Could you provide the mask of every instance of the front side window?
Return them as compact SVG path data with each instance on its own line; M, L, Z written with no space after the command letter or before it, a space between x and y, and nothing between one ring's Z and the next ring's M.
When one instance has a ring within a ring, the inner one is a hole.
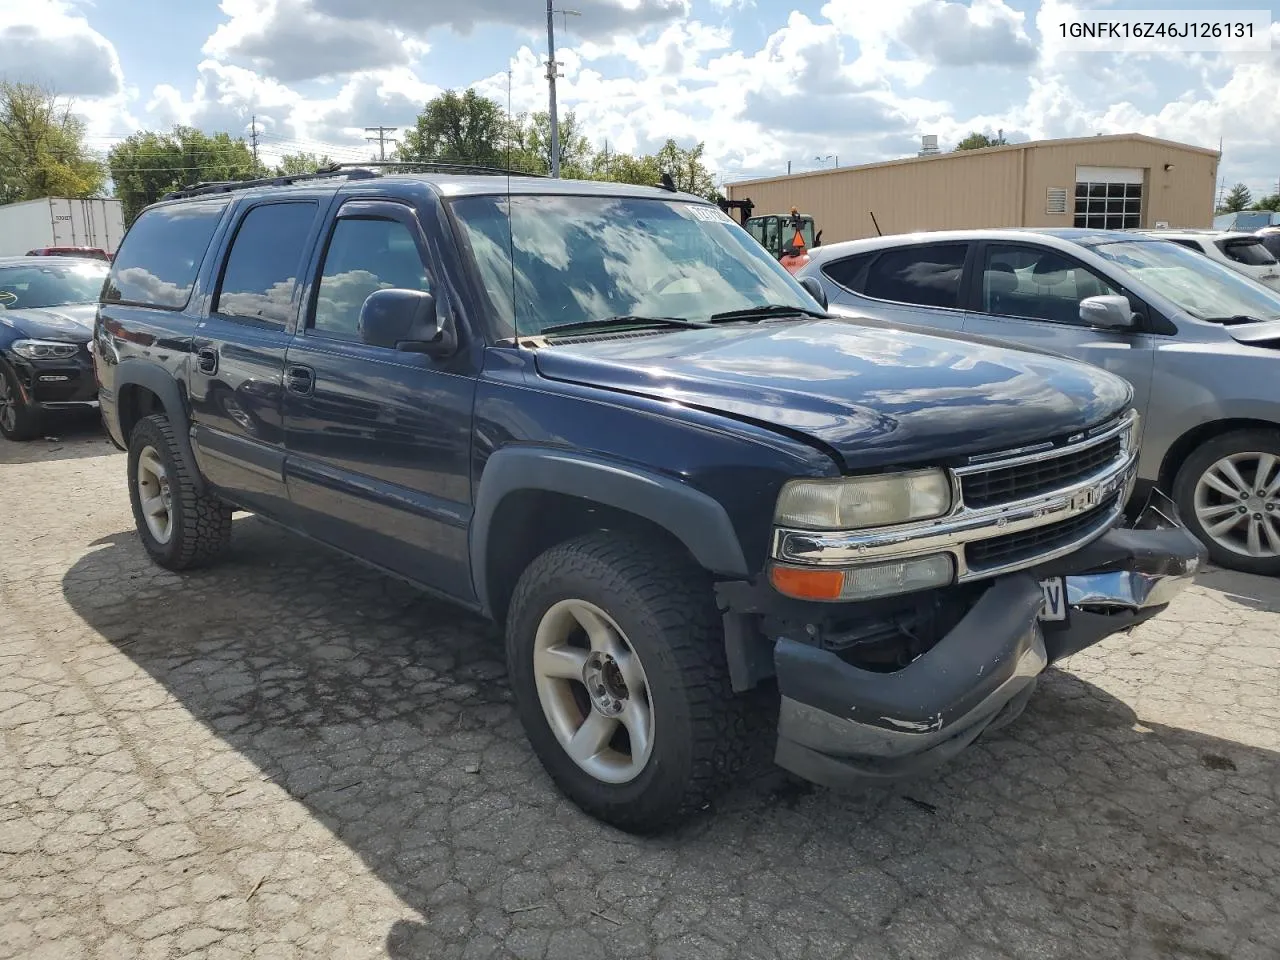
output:
M982 312L995 315L1037 319L1066 324L1080 324L1079 302L1087 297L1120 294L1115 287L1078 263L1048 249L1031 247L990 247L984 257L982 279Z
M37 266L0 266L0 309L46 308L72 304L94 303L99 299L108 270L106 265L93 260L71 261L59 259Z
M770 305L812 312L813 300L772 256L740 226L712 206L644 197L524 195L463 197L453 201L451 206L468 242L495 313L499 338L535 335L552 327L610 320L622 324L637 316L707 321L719 313Z
M961 280L968 248L966 244L940 244L921 247L907 247L892 249L884 253L870 265L864 291L868 297L894 302L934 307L955 308L960 305Z
M133 224L126 235L112 265L109 282L103 292L103 301L126 303L168 309L181 309L187 304L200 268L220 219L229 201L225 198L179 203L148 209Z
M366 299L377 290L391 288L430 291L430 283L412 232L399 220L340 218L335 225L325 255L311 328L319 335L339 339L355 340L359 337L358 324L361 309Z
M1221 322L1280 319L1280 295L1224 265L1174 245L1155 240L1136 242L1108 242L1090 246L1092 251L1109 262L1118 270L1142 282L1197 319Z
M252 208L241 222L228 256L214 312L226 316L257 320L279 325L286 325L290 318L293 295L306 250L305 245L318 209L318 205L310 201L266 204Z

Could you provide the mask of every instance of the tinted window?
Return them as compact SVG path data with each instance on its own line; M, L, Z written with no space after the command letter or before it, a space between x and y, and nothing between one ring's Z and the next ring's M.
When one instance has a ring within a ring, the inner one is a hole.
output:
M876 254L867 253L832 261L823 265L822 269L824 274L834 282L847 289L856 292L861 292L866 277L867 267Z
M1261 238L1250 238L1246 240L1218 241L1218 246L1230 260L1244 265L1257 266L1274 265L1276 261L1262 243Z
M1197 241L1183 238L1165 238L1176 244L1197 252L1203 253L1204 249Z
M336 222L324 260L312 325L317 332L336 338L357 339L360 309L370 294L380 289L393 288L430 291L429 280L412 233L402 222L392 220L343 218Z
M0 267L0 309L38 308L96 302L103 289L103 282L107 272L106 266L97 262L53 259L47 265Z
M107 301L132 303L178 310L186 305L211 239L228 201L219 199L154 208L143 213L129 230L115 259L103 298Z
M311 201L262 205L255 207L242 219L229 253L214 310L221 315L248 318L283 325L289 321L292 297L302 263L306 241L317 211L317 205Z
M866 282L865 292L867 296L890 301L936 307L958 307L961 281L967 246L963 244L946 244L924 247L912 247L891 250L881 255L870 267Z
M1264 246L1273 256L1280 260L1280 233L1266 234L1261 238Z
M1119 294L1118 290L1091 271L1051 250L1026 247L996 247L987 249L982 276L982 312L998 315L1033 318L1068 324L1080 324L1078 303L1086 297Z

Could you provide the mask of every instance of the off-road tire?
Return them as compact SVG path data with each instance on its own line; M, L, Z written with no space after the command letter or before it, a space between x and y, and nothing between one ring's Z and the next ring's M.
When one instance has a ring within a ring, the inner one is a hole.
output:
M1214 438L1200 445L1185 459L1179 468L1172 487L1172 497L1179 511L1181 521L1206 547L1212 562L1221 567L1258 575L1271 576L1280 575L1280 557L1252 557L1245 553L1230 550L1217 543L1206 531L1195 511L1195 491L1197 483L1206 470L1223 458L1242 452L1270 453L1280 458L1280 431L1260 428L1234 431Z
M553 547L535 560L520 577L510 606L506 634L508 669L519 716L536 755L560 790L590 815L630 833L652 833L673 825L707 806L739 774L752 754L747 713L750 698L734 697L730 682L721 627L710 579L683 554L667 545L613 533L593 533ZM606 612L622 630L643 664L654 714L654 746L644 769L628 783L605 783L588 774L569 757L548 724L536 688L533 651L538 625L550 607L565 599L585 600Z
M136 424L129 438L127 468L131 503L138 533L143 545L153 560L161 566L174 571L193 569L211 563L224 549L230 541L233 508L216 497L199 493L192 478L192 468L185 461L175 439L174 429L165 415L146 416ZM141 452L149 446L157 451L168 475L171 493L172 532L167 542L161 543L151 533L142 512L138 483L138 462Z
M10 441L23 442L37 438L41 432L41 420L40 413L22 400L22 392L16 375L6 362L0 361L0 378L4 379L13 403L14 422L12 428L7 428L0 419L0 434Z

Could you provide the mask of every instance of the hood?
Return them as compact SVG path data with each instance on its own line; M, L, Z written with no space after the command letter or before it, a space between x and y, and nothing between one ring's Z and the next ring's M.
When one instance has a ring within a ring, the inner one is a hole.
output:
M74 304L45 308L29 308L0 311L0 324L9 324L21 337L75 342L80 343L89 341L93 335L93 326L98 304L86 304Z
M998 345L905 330L881 323L817 319L804 321L725 326L606 341L557 344L537 350L536 363L542 376L686 404L803 436L837 454L847 470L953 462L967 455L1017 447L1091 427L1122 412L1131 402L1131 387L1118 377L1079 362Z

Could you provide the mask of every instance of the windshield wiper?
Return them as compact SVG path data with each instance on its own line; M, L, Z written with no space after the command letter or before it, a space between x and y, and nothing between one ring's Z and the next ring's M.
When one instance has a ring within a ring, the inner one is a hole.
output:
M725 322L737 320L761 320L776 316L800 316L824 318L828 315L820 311L797 306L790 306L775 304L767 304L742 309L722 312L711 315L710 320L714 322Z
M1267 322L1260 318L1249 315L1236 315L1228 317L1215 317L1207 318L1208 322L1215 322L1224 325L1236 325L1250 323L1258 323ZM1279 317L1272 319L1280 319Z
M675 317L628 315L618 315L599 319L578 321L548 326L539 331L543 335L554 333L583 331L620 326L661 326L687 328L705 328L712 325L708 323Z

